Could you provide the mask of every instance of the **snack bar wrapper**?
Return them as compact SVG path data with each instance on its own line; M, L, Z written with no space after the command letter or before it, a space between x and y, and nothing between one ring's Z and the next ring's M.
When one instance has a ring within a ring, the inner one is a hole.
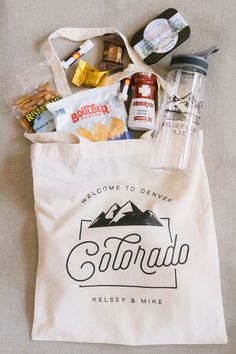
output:
M118 83L111 86L105 86L76 93L57 102L51 103L47 105L47 109L53 114L55 121L57 132L72 132L80 136L82 141L84 140L93 142L124 139L129 139L131 137L126 124L127 118L127 114L124 102L120 101L118 97L120 92L120 84Z
M96 87L101 86L102 81L109 75L109 71L101 71L97 69L90 66L89 64L82 60L80 60L75 72L74 76L71 82L77 86L78 86L82 85L90 87Z

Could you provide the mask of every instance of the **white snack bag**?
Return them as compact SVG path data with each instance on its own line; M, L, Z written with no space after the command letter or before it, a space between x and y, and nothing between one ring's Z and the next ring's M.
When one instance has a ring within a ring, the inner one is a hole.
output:
M77 134L81 137L90 141L102 141L122 139L127 139L131 137L126 125L127 114L124 102L120 101L118 97L120 90L120 83L113 84L115 85L101 87L76 93L58 102L47 105L47 109L54 115L56 126L56 130L59 132L72 132Z

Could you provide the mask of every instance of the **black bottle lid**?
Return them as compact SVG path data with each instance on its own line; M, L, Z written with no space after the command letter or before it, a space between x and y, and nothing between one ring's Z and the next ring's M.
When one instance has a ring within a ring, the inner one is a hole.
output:
M207 50L197 53L192 52L192 54L185 54L173 55L171 60L170 67L171 70L177 68L175 69L185 66L187 66L194 69L198 69L202 70L205 74L207 74L208 66L208 56L218 51L220 47L216 44L207 49Z

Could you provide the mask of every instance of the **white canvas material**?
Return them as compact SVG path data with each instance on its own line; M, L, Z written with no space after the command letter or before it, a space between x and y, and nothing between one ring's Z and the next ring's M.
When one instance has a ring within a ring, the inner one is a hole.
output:
M47 340L138 345L169 344L218 344L227 342L221 294L218 253L210 193L202 152L202 134L200 131L193 169L189 175L171 171L159 170L157 163L158 139L137 139L79 144L76 136L55 133L26 135L33 142L31 152L35 205L39 243L39 256L36 282L35 309L32 336L32 340ZM83 40L93 37L95 33L80 37L70 29L67 37ZM58 63L48 56L57 78L61 76ZM65 81L60 88L69 94ZM102 34L113 30L107 29L95 30Z
M32 339L111 343L137 345L160 344L198 344L223 343L227 342L221 296L218 256L215 231L208 183L202 155L200 135L195 166L192 176L155 169L155 153L158 148L158 140L137 140L82 144L50 143L37 143L32 145L32 162L35 203L39 242L39 258L36 283L35 310Z
M43 50L45 56L48 62L52 69L56 86L59 92L65 97L71 94L71 90L67 80L66 73L56 52L53 46L53 40L60 38L67 39L71 41L84 41L96 37L101 36L106 33L116 33L120 35L124 42L131 62L123 71L110 76L104 81L103 85L110 85L124 78L137 72L143 72L147 71L149 72L153 72L150 66L149 66L143 62L131 46L126 36L116 29L112 27L107 27L103 28L61 28L52 33L48 38L44 45ZM158 82L164 87L164 81L158 74L159 78Z

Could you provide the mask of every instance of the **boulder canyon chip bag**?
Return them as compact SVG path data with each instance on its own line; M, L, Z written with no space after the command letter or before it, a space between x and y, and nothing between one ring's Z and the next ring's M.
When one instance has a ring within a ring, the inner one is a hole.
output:
M47 108L54 116L56 124L56 130L59 132L72 132L77 133L81 140L85 139L88 141L101 141L131 138L126 125L127 118L127 114L124 102L120 101L118 97L120 90L120 84L116 82L116 84L88 90L82 92L78 92L61 100L60 104L54 103L47 105Z
M206 344L227 342L221 295L218 254L214 222L208 183L202 152L202 133L199 137L194 166L191 175L158 169L156 157L159 146L159 139L137 139L96 142L84 144L56 143L56 133L48 133L48 140L54 143L41 143L43 134L35 134L31 152L35 203L39 243L39 256L36 283L35 306L32 340L46 340L107 343L136 345L171 344ZM117 30L107 29L61 29L50 37L62 36L74 40L83 40ZM52 53L49 40L46 53L56 76L61 75L61 69L57 70L59 61ZM68 86L57 80L64 92L68 92ZM130 46L126 39L125 44L134 63Z

